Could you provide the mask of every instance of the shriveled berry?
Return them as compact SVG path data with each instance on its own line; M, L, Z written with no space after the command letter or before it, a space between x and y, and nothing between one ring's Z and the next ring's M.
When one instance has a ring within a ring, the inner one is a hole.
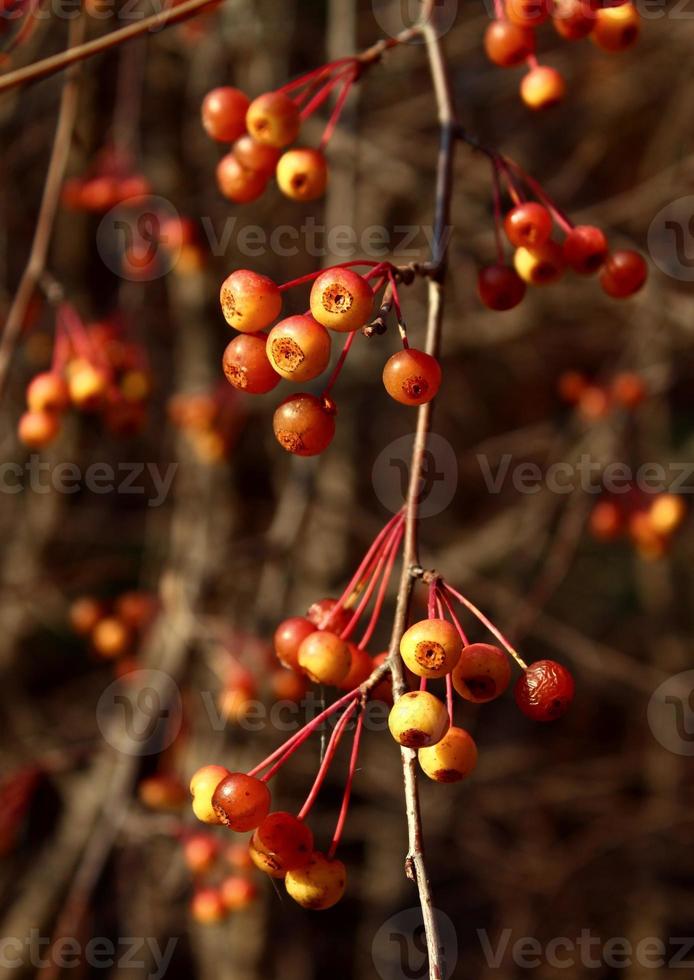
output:
M232 152L224 156L217 165L216 172L217 185L222 195L232 201L240 204L249 203L258 199L264 193L269 179L265 173L248 169L243 166Z
M261 332L241 334L230 341L223 354L222 365L225 376L233 387L250 394L264 394L274 389L281 379L270 363L266 354L267 335Z
M550 660L540 660L528 666L516 683L515 690L515 698L519 708L526 716L536 721L545 722L557 719L566 713L573 699L575 687L573 677L562 665Z
M351 655L347 643L334 633L326 630L316 630L308 635L301 644L298 653L298 665L315 683L338 685L347 675L351 666Z
M237 270L229 275L222 285L220 291L220 302L224 316L228 324L241 332L254 333L270 325L280 315L282 304L282 296L275 282L268 277L249 270Z
M542 286L550 284L558 280L564 272L565 264L562 247L556 242L551 239L534 249L517 248L514 254L514 266L519 276L529 284L537 286Z
M274 648L279 661L286 667L293 670L299 670L298 655L299 648L306 637L316 631L316 626L305 617L292 617L283 621L277 628L274 635Z
M297 315L282 320L273 327L267 339L266 348L267 358L273 369L282 377L296 382L310 380L323 373L329 362L331 349L331 340L328 331L310 315Z
M349 332L359 329L369 321L372 315L374 302L372 289L364 278L351 270L336 267L327 270L319 275L313 283L310 296L311 313L316 320L327 328L341 332Z
M389 358L383 370L383 382L387 392L395 400L406 405L416 406L430 401L437 395L441 382L441 368L436 358L420 350L409 348L398 352Z
M484 703L499 697L508 687L511 677L511 670L508 655L498 647L487 643L473 643L463 647L459 660L453 671L452 678L454 688L464 699L476 703Z
M444 736L450 725L449 715L444 704L433 695L425 691L414 691L403 694L394 704L389 714L388 725L393 738L401 745L412 748L420 748L434 745Z
M431 747L420 748L418 752L418 761L425 774L431 779L438 782L449 783L460 781L469 775L475 768L478 754L476 744L467 731L457 727L450 727L441 740Z
M618 250L609 255L601 271L599 279L601 287L606 294L614 298L627 298L640 290L646 280L648 272L647 266L643 258L638 252L631 250Z
M526 285L515 270L509 266L497 264L480 269L478 276L478 294L482 303L489 308L496 311L505 311L513 308L521 302L526 292Z
M607 240L602 230L594 226L583 225L573 227L565 239L563 245L564 258L568 266L579 274L588 275L597 272L604 263L608 254L608 245Z
M230 775L229 770L219 765L207 765L197 770L190 781L190 792L193 798L192 807L196 817L203 822L211 824L221 823L212 805L212 799L214 791L221 781Z
M310 861L313 851L313 835L307 824L302 820L288 812L278 811L269 814L254 832L249 845L249 854L256 867L273 877L283 878L288 871L306 866Z
M301 125L300 111L293 101L284 93L276 91L266 93L253 100L246 115L246 125L249 133L257 142L277 148L285 147L296 139Z
M335 431L335 414L333 409L325 404L324 400L307 393L300 393L285 399L276 409L273 419L273 427L276 439L287 452L304 457L316 455L324 451L332 441Z
M268 814L270 805L270 792L266 784L261 780L241 772L231 772L217 785L212 796L212 806L219 822L237 832L243 832L256 829Z
M504 220L504 230L511 243L516 247L535 248L550 239L553 223L551 214L547 208L536 202L524 202L510 210Z
M494 20L486 29L484 37L484 45L487 56L493 63L501 67L510 67L522 63L535 49L535 37L532 30L505 20Z
M320 150L309 148L297 148L285 152L277 163L276 176L278 186L282 193L291 199L299 201L312 201L318 199L324 194L327 183L328 173L327 165L324 154Z
M561 74L555 69L548 66L538 65L526 73L521 82L520 91L523 102L530 108L534 110L546 109L560 103L564 98L566 90L566 84Z
M614 6L604 6L596 12L595 24L590 37L598 47L609 52L616 52L624 50L635 44L639 37L641 25L639 12L632 3L627 2Z
M228 86L216 88L207 93L202 103L201 112L203 126L208 134L214 139L222 142L231 143L245 133L246 127L246 114L250 105L249 97L238 89Z
M343 896L346 886L346 870L344 864L338 859L330 859L320 852L314 852L308 864L301 868L288 872L285 879L285 886L289 895L302 907L313 910L327 909L335 905Z
M419 621L411 626L403 635L400 644L400 653L407 667L418 676L429 678L440 678L451 672L459 660L462 648L462 640L454 626L446 620L432 618Z

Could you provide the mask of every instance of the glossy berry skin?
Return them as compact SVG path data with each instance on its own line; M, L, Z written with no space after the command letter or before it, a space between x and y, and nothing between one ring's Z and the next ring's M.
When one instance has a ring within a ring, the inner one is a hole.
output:
M91 635L91 643L96 653L106 659L111 659L122 655L127 652L131 639L130 632L120 618L113 616L109 616L102 619L97 623Z
M190 792L193 798L192 807L195 816L204 823L217 824L221 822L213 808L212 799L214 791L221 781L230 775L229 770L219 765L208 765L197 770L190 781Z
M337 603L337 599L328 597L313 602L306 613L306 618L317 627L323 629L329 629L337 633L341 633L351 620L354 611L343 607L337 613L333 614L333 610Z
M516 307L524 298L527 286L512 267L500 264L483 267L479 272L477 288L479 297L482 303L490 309L497 311L505 311Z
M231 143L246 132L246 114L250 105L250 99L241 91L232 87L219 87L208 92L203 101L201 109L202 124L209 136L220 142Z
M349 691L354 689L366 681L374 669L374 662L372 656L368 651L358 648L356 644L352 643L348 643L351 656L351 665L348 673L338 686L342 690Z
M186 865L193 874L203 874L211 869L219 853L219 845L216 838L203 834L192 834L185 842L183 846L183 854Z
M542 286L550 284L556 281L562 276L565 266L562 247L556 242L550 239L532 250L524 248L517 248L514 254L514 264L516 271L521 278L531 285Z
M409 348L398 352L389 358L383 370L383 382L387 392L396 402L411 406L417 406L431 401L437 395L441 382L441 368L436 358L420 350Z
M494 20L486 29L484 37L484 45L487 58L499 67L510 67L522 63L535 49L535 37L532 30L517 25L505 20Z
M596 12L595 24L590 39L603 50L610 52L617 52L625 50L635 44L640 34L640 17L636 7L631 3L627 2L616 6L605 6Z
M433 695L425 691L414 691L403 694L394 704L389 714L388 723L390 731L395 741L404 746L417 749L433 745L440 741L450 726L450 720L445 705Z
M243 167L234 154L230 153L222 158L217 165L216 172L217 185L222 195L235 203L244 204L257 200L264 192L267 186L268 178L266 174Z
M308 864L302 868L288 872L285 879L285 886L288 893L300 906L312 910L324 910L332 907L341 899L345 891L347 878L344 864L339 859L330 859L319 852L314 852Z
M257 898L258 890L255 884L249 879L243 876L233 875L222 880L219 887L219 894L225 909L229 912L237 911L248 907Z
M304 821L287 812L278 811L269 814L254 832L249 845L249 853L253 862L258 869L276 878L283 878L288 871L306 866L310 861L313 851L313 834Z
M227 912L219 890L215 888L204 888L197 891L191 900L190 909L191 917L198 923L202 925L210 925L219 923L226 918Z
M280 315L282 304L282 296L276 284L268 277L249 270L236 270L223 283L220 290L220 301L223 313L227 323L238 331L246 333L255 333L270 325Z
M606 294L614 298L627 298L640 290L646 280L648 272L647 266L640 253L630 250L620 250L612 253L607 259L601 271L599 279L601 287Z
M288 96L280 92L269 92L258 97L251 103L246 116L246 125L248 132L257 142L277 148L283 148L293 142L297 137L301 123L299 109Z
M244 832L256 829L268 814L271 800L270 792L266 784L259 779L240 772L232 772L217 785L212 796L212 807L220 823L237 832Z
M537 202L525 202L513 208L506 216L504 220L504 229L509 240L515 247L534 248L546 242L551 236L553 224L552 217L547 208Z
M404 634L400 643L400 653L405 664L416 676L428 678L440 678L451 672L459 660L462 648L462 641L459 634L453 625L446 620L430 618L414 623Z
M520 92L523 102L530 108L534 110L541 110L549 108L559 103L564 99L566 91L566 85L562 76L557 70L547 66L540 65L529 70L521 81Z
M267 335L261 332L241 334L230 341L223 354L222 365L225 376L231 385L241 391L251 394L264 394L274 389L281 379L270 363L266 353Z
M273 327L267 339L266 348L267 359L274 370L285 379L297 382L310 380L320 375L326 368L329 362L331 349L331 340L328 331L310 315L297 315L282 320Z
M595 12L586 0L554 0L552 15L553 26L559 35L568 40L579 40L589 35L595 26Z
M291 617L279 624L274 635L274 644L275 652L280 662L286 667L292 670L300 670L298 659L298 651L304 639L316 630L316 626L305 617Z
M70 401L69 389L64 379L58 373L50 371L41 373L35 376L29 384L27 390L27 404L30 411L43 412L63 412L69 407Z
M364 326L372 317L374 300L371 288L363 277L349 269L331 268L320 274L313 283L310 296L310 306L313 317L326 328L341 332L351 332Z
M347 643L334 633L324 630L317 630L307 636L300 646L298 653L298 662L300 669L304 671L313 682L332 685L339 685L347 675L351 666L351 655Z
M567 265L574 271L583 275L590 275L597 272L607 259L608 251L608 242L602 230L594 226L580 225L571 229L563 242L563 255Z
M279 404L273 418L273 427L276 439L287 452L304 457L316 455L324 451L332 441L335 431L335 422L334 411L325 405L323 400L307 393L301 393L289 397Z
M258 142L246 133L233 144L233 154L237 160L245 169L262 173L268 178L274 175L281 153L279 149Z
M277 184L283 194L293 200L304 202L313 201L323 196L327 184L328 174L327 164L324 155L320 150L309 148L296 148L284 153L277 164L276 173Z
M550 11L550 0L506 0L505 7L506 17L510 22L522 27L529 28L537 27L548 19Z
M550 660L542 660L529 665L518 680L514 691L516 702L523 714L535 721L546 722L555 720L565 714L573 700L575 687L572 676L562 665Z
M18 438L27 448L38 449L50 444L57 436L60 430L60 423L59 418L55 413L40 411L27 411L20 417L18 425Z
M463 647L459 660L453 671L452 678L454 689L466 700L475 703L485 703L499 697L507 688L511 679L511 669L509 659L506 653L498 647L487 643L473 643Z
M460 781L469 775L475 768L478 754L476 744L467 731L457 727L451 727L438 743L433 746L419 749L418 754L418 761L425 774L431 779L437 782L448 783Z

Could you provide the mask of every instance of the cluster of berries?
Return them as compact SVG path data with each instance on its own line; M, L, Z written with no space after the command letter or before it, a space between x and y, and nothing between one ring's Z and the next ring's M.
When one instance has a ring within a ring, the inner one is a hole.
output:
M112 148L105 148L98 154L92 167L83 176L66 179L63 184L61 198L63 205L70 210L97 213L103 213L124 202L138 203L152 194L151 184L145 176L133 169L131 162Z
M185 863L193 878L194 892L190 904L191 917L198 923L203 925L216 924L226 919L231 913L243 910L253 903L258 893L257 887L248 874L254 866L245 847L234 843L223 847L219 838L209 833L192 833L184 837L183 844L183 855Z
M220 716L227 722L234 723L243 722L261 695L266 695L275 702L300 703L307 691L307 679L298 673L277 664L270 648L256 637L237 633L226 642L216 647L212 652L219 665L218 672L223 678L223 684L217 699ZM235 653L241 650L244 662ZM245 665L252 661L254 670ZM258 683L258 676L262 676L262 683Z
M27 386L27 410L19 419L18 434L20 441L30 448L41 448L52 442L60 432L61 416L71 407L88 414L100 413L107 429L112 435L125 436L140 433L146 421L146 409L151 387L151 376L144 347L126 338L123 325L117 320L84 324L72 306L63 303L57 313L52 365L49 370L37 374Z
M340 899L346 887L346 868L335 855L345 825L358 758L366 704L370 697L392 703L388 652L373 657L366 650L376 628L403 534L403 513L394 516L374 540L340 598L316 602L305 616L287 619L275 630L275 650L282 664L314 682L347 690L248 773L232 771L221 765L206 765L193 775L190 785L194 815L207 824L222 824L237 832L253 831L248 852L255 866L275 878L283 878L288 894L306 909L328 909ZM510 655L523 670L515 688L515 700L525 716L544 723L562 717L573 699L574 682L567 670L550 659L527 665L500 632L468 599L435 576L429 586L428 618L412 625L401 638L400 653L410 677L419 678L419 689L404 692L391 707L388 722L393 738L402 746L416 750L422 770L435 782L455 782L463 779L476 767L476 744L464 729L454 726L453 689L469 702L482 703L498 697L509 685L511 677ZM334 722L315 780L298 814L271 810L270 780L301 745L330 720ZM306 822L344 734L353 722L353 739L342 805L328 852L316 850L313 834ZM501 646L469 642L454 611L454 599L467 609L494 635ZM428 682L441 678L446 681L446 705L426 689ZM358 643L351 640L356 625L374 599L368 623Z
M125 676L137 667L137 651L144 635L156 617L159 609L159 604L156 595L141 591L127 591L109 602L90 596L82 596L72 603L69 610L69 620L71 627L76 634L88 640L91 650L99 659L115 661L118 676Z
M350 90L361 70L358 58L344 58L317 69L275 91L264 93L252 101L241 90L227 86L214 89L205 96L201 109L202 123L209 136L219 142L232 145L231 150L218 163L216 174L219 190L227 198L237 203L247 203L260 198L274 174L280 191L291 199L304 202L321 198L326 188L328 172L324 151L334 131ZM296 147L286 150L298 137L302 123L324 104L335 90L339 90L334 109L326 126L318 148Z
M640 18L636 7L628 0L494 0L494 19L485 32L484 43L486 54L493 63L502 67L511 67L525 63L528 69L520 84L520 94L524 103L533 110L541 110L560 103L566 95L566 84L562 75L554 68L539 64L535 55L536 45L535 29L550 19L558 34L565 39L573 41L588 37L600 48L611 53L625 50L635 44L640 32Z
M438 361L426 352L409 348L398 298L398 270L389 263L355 261L314 273L279 286L267 277L249 270L236 270L223 282L220 292L221 308L227 323L241 333L228 344L223 356L223 371L230 384L244 392L258 394L269 392L283 379L302 383L316 378L326 370L331 356L331 333L347 333L347 338L335 368L320 396L304 392L290 396L280 403L274 415L273 425L276 438L285 451L301 456L313 456L325 450L334 437L336 408L330 392L343 366L357 332L369 324L374 314L375 296L385 288L380 311L382 317L393 307L396 312L404 349L391 357L384 367L383 380L387 392L398 402L408 405L421 405L435 397L441 382L441 371ZM281 314L283 291L312 281L309 311L282 319L265 332ZM347 266L370 266L370 271L363 276Z
M642 404L649 393L645 382L637 373L627 371L616 374L608 383L604 384L592 381L581 372L567 371L560 376L557 387L559 395L564 402L575 407L578 413L588 421L594 421L606 417L612 410L620 408L632 411Z
M686 517L686 507L682 497L676 494L666 492L653 495L633 489L625 494L605 497L594 506L589 519L589 528L593 536L600 541L612 541L625 537L630 540L641 557L652 560L661 558L667 552L673 536Z
M226 385L220 384L212 391L203 391L188 393L178 393L169 399L167 407L168 416L173 425L184 433L187 443L201 462L209 464L218 463L226 458L234 444L243 424L243 415L237 399Z
M574 225L538 183L509 158L489 151L494 187L494 216L497 262L480 270L478 277L478 292L481 302L491 310L502 311L516 307L524 297L528 286L544 286L558 281L567 269L584 276L597 274L601 288L610 297L620 299L628 298L640 290L647 278L647 265L640 254L632 250L617 250L610 252L606 236L600 228L590 225ZM514 247L513 266L506 263L504 237ZM504 215L502 205L503 185L514 204ZM561 243L553 237L555 224L565 237ZM525 191L529 191L538 200L525 200Z

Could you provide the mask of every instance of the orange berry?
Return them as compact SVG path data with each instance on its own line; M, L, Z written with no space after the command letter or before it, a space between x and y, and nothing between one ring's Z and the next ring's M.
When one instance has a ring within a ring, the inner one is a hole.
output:
M602 49L609 52L616 52L624 50L635 44L640 34L640 16L635 6L630 1L614 6L604 6L596 12L595 22L591 37L595 44Z
M319 852L314 852L308 864L301 868L288 872L285 879L285 886L288 893L298 904L307 909L318 910L328 909L336 904L343 896L346 886L346 870L344 864L337 859L330 859Z
M224 316L228 324L241 332L254 333L270 325L280 315L282 304L282 296L276 284L268 277L249 270L238 270L230 274L220 288L220 302Z
M131 634L127 627L119 617L111 616L100 619L96 624L91 635L91 644L98 655L106 659L116 658L126 653L131 643Z
M304 457L312 456L322 453L332 441L335 431L335 412L330 403L326 406L325 400L304 392L290 396L280 403L273 416L273 428L276 439L287 452Z
M365 650L359 648L355 643L348 643L351 657L351 665L346 677L338 684L338 688L348 691L352 690L364 683L374 670L374 662L372 656Z
M54 413L34 411L28 411L21 416L18 425L18 438L26 446L33 449L43 448L56 438L60 429L59 419Z
M686 506L682 497L669 493L658 494L649 509L649 515L652 527L660 535L670 535L680 526L686 515Z
M603 500L596 503L591 512L588 523L590 532L596 539L606 541L613 540L619 537L623 530L624 521L622 513L616 502L609 500Z
M64 379L54 371L47 371L34 376L27 389L27 404L30 411L35 412L61 412L67 409L70 403L70 396L68 387Z
M247 95L238 89L228 86L216 88L207 93L202 103L201 111L202 123L207 133L214 139L221 142L231 143L246 132L246 115L251 102Z
M438 392L441 382L441 368L437 359L423 351L409 348L398 352L389 358L383 370L383 382L387 392L395 400L405 405L416 406L424 404L432 400Z
M476 703L485 703L499 697L507 688L511 679L511 668L508 655L498 647L487 643L473 643L463 647L459 660L452 674L453 686L464 699Z
M247 907L257 898L258 890L255 884L247 878L240 876L229 876L222 881L219 887L219 893L226 911L238 911Z
M334 685L338 685L347 675L351 666L351 655L347 643L334 633L322 630L316 630L308 635L302 642L298 651L298 665L308 676L313 682Z
M193 834L183 843L183 854L186 865L193 874L202 874L210 870L214 864L219 852L219 844L216 838L203 834Z
M550 11L550 0L506 0L505 11L508 21L520 27L529 28L537 27L548 19Z
M448 783L460 781L470 774L475 768L477 761L477 748L474 741L466 730L456 727L450 727L441 740L431 747L420 748L418 752L418 760L422 769L426 775L434 781Z
M102 406L108 386L108 379L104 371L93 366L88 360L78 359L70 363L68 370L68 385L71 402L78 408L84 411L94 411Z
M269 178L274 174L281 154L279 149L258 142L247 134L242 136L234 143L233 154L241 165L248 170L260 172Z
M249 854L256 867L273 877L283 878L288 871L303 867L310 861L313 850L313 834L304 821L287 812L278 811L269 814L255 830L249 845Z
M185 804L186 796L185 788L177 776L161 773L141 780L138 786L138 798L142 804L153 810L170 810L177 811Z
M493 63L501 67L510 67L522 63L535 49L535 37L532 30L504 20L494 20L486 29L484 37L484 45L487 56Z
M564 98L566 90L566 85L562 76L556 69L546 66L538 65L526 73L521 82L520 90L521 98L528 107L534 110L542 110L560 103Z
M372 289L364 278L351 270L336 267L327 270L319 275L314 282L311 290L310 301L311 312L314 318L325 327L340 332L350 332L361 328L371 319L374 300Z
M277 163L276 176L278 187L285 196L298 201L310 201L318 199L324 194L327 183L328 175L327 165L324 155L320 150L308 148L297 148L285 152Z
M266 351L267 335L262 332L241 334L229 342L223 354L222 365L225 376L231 385L241 391L251 394L264 394L274 389L281 380L279 375L269 362Z
M569 404L576 404L579 400L585 389L587 384L585 377L580 372L574 371L565 371L559 378L557 386L560 397Z
M410 627L403 636L400 643L400 653L407 667L418 676L429 678L440 678L451 672L459 660L462 648L462 640L454 626L446 620L433 618L419 621Z
M595 26L595 12L586 0L553 0L552 21L555 29L559 35L569 40L578 40L589 35Z
M414 691L403 694L394 704L389 714L388 723L391 734L398 743L404 746L418 749L436 744L444 736L450 725L449 715L444 704L433 695L425 691Z
M293 101L284 93L277 91L266 93L256 98L249 107L246 117L246 124L249 134L259 143L278 148L285 147L294 141L298 135L301 124L300 111Z
M639 375L632 372L624 372L615 376L611 385L613 399L619 404L628 409L633 409L639 406L643 401L647 395L647 391L645 383Z
M217 924L226 918L227 912L220 891L214 888L205 888L197 891L191 900L190 911L192 918L201 925Z
M71 604L69 611L69 619L72 629L78 634L84 636L89 635L93 630L99 621L105 614L104 604L95 598L89 597L80 597Z
M258 199L265 191L268 181L267 175L262 172L250 170L242 166L233 152L223 156L217 165L216 172L217 185L222 195L232 201L240 204L249 203Z
M282 320L273 327L268 336L266 346L267 359L274 370L285 379L298 382L310 380L323 373L329 362L331 347L330 335L327 330L310 315L298 315Z
M258 778L239 772L232 772L222 779L212 794L212 807L219 821L232 830L243 832L256 829L268 814L270 803L270 792L266 784Z

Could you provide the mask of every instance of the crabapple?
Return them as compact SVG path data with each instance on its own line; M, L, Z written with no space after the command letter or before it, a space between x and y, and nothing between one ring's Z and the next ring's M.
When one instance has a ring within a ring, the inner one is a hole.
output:
M232 152L222 157L217 165L216 172L217 185L223 196L236 203L249 203L258 199L266 189L268 181L267 175L262 172L250 170L244 167Z
M351 665L348 673L344 679L338 684L338 688L348 691L352 690L359 686L367 680L374 668L374 664L372 656L365 650L359 648L356 644L348 643L351 656Z
M308 393L300 393L287 398L278 405L273 418L273 427L276 439L287 452L304 457L316 455L324 451L333 439L335 431L335 411L332 403Z
M614 377L611 387L612 395L616 402L626 408L633 409L642 403L647 394L646 386L643 380L639 375L632 372L621 372Z
M224 375L233 387L250 394L264 394L274 389L280 381L280 377L269 362L266 352L267 335L262 332L240 334L229 342L223 353L222 364Z
M640 16L634 4L627 1L616 6L604 6L596 12L595 23L590 36L592 41L603 50L610 52L616 52L625 50L637 42L640 32Z
M558 392L562 400L569 404L577 404L581 397L586 387L587 383L586 379L579 371L567 371L562 373L558 381Z
M686 507L682 498L672 493L661 493L653 501L649 509L649 518L654 529L658 534L669 535L673 533L686 517Z
M203 822L211 824L217 824L221 822L212 806L212 799L214 791L221 781L231 774L229 770L219 765L208 765L196 770L190 782L190 792L193 798L192 807L196 817Z
M310 315L296 315L280 321L270 331L266 344L267 360L280 377L294 381L304 381L312 379L323 373L330 359L331 341L328 331Z
M257 898L258 890L255 884L246 877L235 875L223 879L219 887L219 892L223 905L227 911L237 911L247 907Z
M414 623L404 634L400 642L400 653L407 667L417 676L429 678L440 678L451 672L459 660L462 648L462 640L454 626L446 620L431 618Z
M335 267L320 274L314 281L310 295L310 306L313 317L325 327L340 332L351 332L359 329L367 323L372 315L374 299L372 289L364 278L351 270Z
M268 814L270 805L270 792L266 784L258 778L239 772L230 772L216 787L212 795L212 807L220 823L237 832L243 832L256 829Z
M600 286L606 294L614 298L626 298L637 292L643 285L647 277L648 271L645 261L638 252L631 250L618 250L609 255L603 266L599 276Z
M281 668L272 672L269 681L271 690L274 697L277 701L287 701L299 703L306 694L307 686L307 681L305 677L297 673L293 670Z
M517 248L514 254L514 266L519 276L528 283L537 286L547 285L558 280L563 273L565 266L562 248L558 243L550 239L532 250L523 247Z
M277 163L276 176L278 187L285 196L298 201L312 201L318 199L324 194L327 183L328 175L327 165L324 154L320 150L309 148L297 148L285 152Z
M429 692L420 690L405 693L394 704L389 714L388 723L391 734L396 741L403 746L418 749L436 744L443 737L450 726L450 720L445 705Z
M529 28L537 27L548 19L550 11L550 0L506 0L505 7L505 13L508 21L520 27Z
M37 449L46 446L56 438L60 430L60 424L59 417L52 412L36 411L27 411L20 417L18 425L18 438L27 447Z
M515 307L522 301L526 291L526 284L512 267L501 264L496 264L480 269L478 276L478 294L482 303L489 308L496 311L505 311Z
M551 214L547 208L535 201L521 203L506 214L504 221L504 230L511 243L516 247L534 248L541 245L550 238L553 224Z
M303 867L310 861L313 850L313 834L305 822L288 812L278 811L269 814L254 832L249 845L249 853L256 867L273 877L283 878L288 871Z
M521 98L530 109L537 110L546 109L559 103L563 100L566 90L566 84L561 74L555 69L548 66L538 65L526 73L521 82L520 89Z
M247 134L240 137L234 144L232 152L240 164L248 170L261 173L270 178L274 173L281 154L279 149L257 141Z
M230 86L214 88L207 93L203 100L201 110L202 124L209 136L220 142L231 143L246 132L246 115L251 102L246 94L239 90Z
M532 30L505 20L495 20L485 29L484 42L485 51L490 61L501 67L511 67L521 63L535 51L535 37Z
M342 607L338 612L332 613L338 600L328 597L313 602L306 613L306 618L318 628L323 629L330 628L333 632L340 633L349 623L352 617L352 610Z
M474 643L463 646L459 660L452 673L453 686L464 699L476 703L485 703L498 697L507 689L511 678L511 669L508 656L499 647L485 643Z
M514 692L516 702L523 714L535 721L547 722L557 719L566 713L573 699L575 687L573 677L562 665L550 660L541 660L529 665L517 681Z
M29 384L27 390L27 404L30 411L37 412L61 412L67 409L70 403L70 396L68 387L64 379L57 373L53 371L47 371L36 375Z
M330 859L320 852L314 852L306 866L288 872L285 879L285 886L288 893L298 904L307 909L318 910L328 909L336 904L343 896L346 885L346 868L339 859Z
M94 649L100 656L106 659L116 658L124 654L130 645L131 635L127 627L119 617L109 616L99 620L91 633L91 642Z
M305 617L292 617L281 622L275 631L274 638L274 644L275 652L280 662L287 668L294 670L299 670L298 657L299 646L308 635L316 631L317 627Z
M102 405L107 391L108 379L104 371L92 365L88 360L78 359L71 362L68 369L68 386L71 402L78 408L84 411L94 411Z
M139 801L145 806L153 810L179 810L186 800L185 788L176 775L164 773L158 773L141 780L137 788Z
M579 274L588 275L597 272L604 263L608 254L608 245L607 240L602 230L594 226L586 225L580 225L572 228L568 233L563 243L563 254L567 265Z
M383 382L387 392L395 400L405 405L418 406L430 401L437 395L441 381L441 368L436 358L421 350L407 348L392 355L388 360L383 370Z
M473 739L466 730L457 727L450 727L441 740L433 746L418 749L418 761L425 774L434 781L448 783L460 781L470 774L475 768L477 761L477 748Z
M227 911L220 892L217 888L208 887L196 891L191 900L190 911L192 918L201 925L209 925L218 923L226 919Z
M552 19L553 25L558 34L568 40L578 40L589 35L595 26L595 12L586 0L554 0L552 12Z
M240 332L254 333L270 325L280 315L282 304L282 296L275 282L268 277L249 270L236 270L227 277L220 288L220 302L226 322Z
M193 874L203 874L211 869L219 852L219 844L217 839L207 834L192 834L183 844L183 854L186 865Z
M297 137L301 124L300 111L294 102L284 93L277 91L262 94L251 102L246 115L246 124L249 134L259 143L281 149L293 142Z
M86 596L76 599L71 605L69 611L69 619L72 629L79 635L85 636L91 633L99 621L105 614L104 604L95 598Z
M334 633L326 630L316 630L308 635L302 642L298 651L298 665L314 683L337 685L348 675L351 665L351 654L347 643Z

